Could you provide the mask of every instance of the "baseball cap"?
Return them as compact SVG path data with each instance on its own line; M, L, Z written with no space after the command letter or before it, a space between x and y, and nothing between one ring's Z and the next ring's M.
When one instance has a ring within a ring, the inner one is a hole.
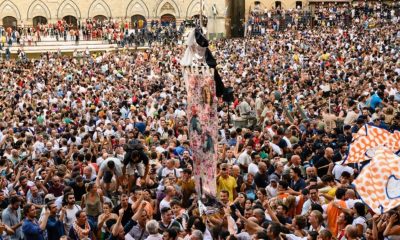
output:
M51 202L49 201L54 201L56 199L54 195L55 194L47 194L44 199L46 203Z
M273 182L277 182L275 183L279 182L279 178L275 175L272 175L270 178L270 182L275 181Z

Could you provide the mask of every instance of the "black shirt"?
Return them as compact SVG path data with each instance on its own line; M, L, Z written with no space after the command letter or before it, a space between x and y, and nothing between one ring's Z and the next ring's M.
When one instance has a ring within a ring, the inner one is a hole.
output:
M8 199L6 198L1 202L0 203L0 210L3 210L8 207L9 203Z
M132 217L133 216L132 205L133 204L128 203L128 207L127 208L124 212L121 223L123 227L124 226L129 222L129 221ZM113 213L118 214L120 209L121 209L121 205L120 204L113 209Z
M267 173L262 174L259 172L257 172L254 178L254 181L257 187L260 188L265 188L268 184L269 182Z
M324 157L320 158L315 162L314 161L314 165L317 169L317 173L318 177L322 177L328 173L328 170L329 166L328 166L331 162L323 156Z
M75 182L74 181L69 184L69 186L74 190L74 194L76 201L81 201L83 195L86 194L85 181L84 184L81 186L80 186Z

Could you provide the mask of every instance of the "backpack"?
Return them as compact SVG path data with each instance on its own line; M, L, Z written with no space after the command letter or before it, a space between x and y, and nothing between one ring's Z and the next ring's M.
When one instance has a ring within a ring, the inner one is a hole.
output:
M139 153L144 151L144 147L142 143L137 139L134 139L124 146L125 154L123 162L126 165L131 161L132 157L133 154L137 154L138 151L140 156L141 154ZM139 156L139 161L143 160L142 159L141 160Z

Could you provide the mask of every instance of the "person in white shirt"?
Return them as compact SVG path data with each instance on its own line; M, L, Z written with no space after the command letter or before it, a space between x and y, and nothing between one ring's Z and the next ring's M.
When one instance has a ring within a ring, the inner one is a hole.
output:
M346 165L343 165L339 163L335 163L334 168L333 166L332 174L335 178L336 181L340 181L340 177L341 177L343 172L347 172L351 174L349 175L354 175L354 169Z
M172 186L168 186L166 187L165 188L165 193L166 195L160 203L159 209L167 208L171 208L170 203L174 197L176 193L175 188Z
M355 203L360 202L362 202L360 198L359 200L356 196L356 194L354 190L352 189L348 189L346 190L345 199L346 199L345 201L348 209L352 209L354 207Z
M180 178L180 172L175 166L175 160L173 159L169 159L167 162L166 167L164 167L161 171L161 175L163 178L168 176L171 175L175 176L176 178Z
M65 206L66 210L66 212L64 216L64 219L62 219L64 224L65 232L69 232L70 229L73 223L76 219L76 213L81 210L81 207L79 205L75 204L75 200L74 193L70 192L69 192L64 195L63 204Z
M279 180L277 176L272 176L270 179L270 183L265 189L267 193L268 198L270 199L276 197L278 192L278 184Z
M323 225L322 227L323 221L324 221L323 216L321 212L317 210L312 210L308 218L308 220L310 224L309 231L314 231L318 232L324 229L326 228Z
M365 211L365 206L364 204L360 202L356 202L353 208L355 212L355 217L352 224L354 226L357 228L357 232L358 236L362 236L364 235L367 228L367 221L365 217L366 212Z
M308 213L308 212L311 208L312 204L324 205L323 204L325 199L321 196L319 196L319 194L317 186L313 185L315 186L310 186L309 190L309 194L310 196L308 200L304 202L302 209L301 215L304 215Z
M251 145L247 145L245 149L239 156L237 161L242 171L246 172L248 171L248 167L252 161L252 160L250 155L252 151L252 147Z
M347 112L346 116L344 120L344 124L347 125L354 125L356 121L360 114L359 110L357 106L354 106L353 109L348 112Z
M109 194L111 182L112 182L113 175L115 175L116 181L116 189L118 189L120 184L121 177L123 177L122 166L122 165L121 161L117 158L112 158L110 157L103 161L99 169L99 172L96 181L97 186L100 186L100 182L102 178L103 179L104 185L104 190L105 190L107 194Z
M248 173L251 173L254 177L259 170L258 165L259 161L260 163L261 158L259 154L255 154L254 157L254 161L251 162L248 167Z

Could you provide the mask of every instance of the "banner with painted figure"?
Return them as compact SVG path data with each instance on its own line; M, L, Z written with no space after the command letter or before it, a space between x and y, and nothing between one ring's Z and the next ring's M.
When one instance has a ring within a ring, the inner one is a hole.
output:
M207 67L187 67L183 69L187 92L187 115L189 123L189 136L194 166L193 173L195 178L196 190L198 194L204 193L216 196L217 143L218 129L217 102L215 83L213 78L214 74L214 70Z

